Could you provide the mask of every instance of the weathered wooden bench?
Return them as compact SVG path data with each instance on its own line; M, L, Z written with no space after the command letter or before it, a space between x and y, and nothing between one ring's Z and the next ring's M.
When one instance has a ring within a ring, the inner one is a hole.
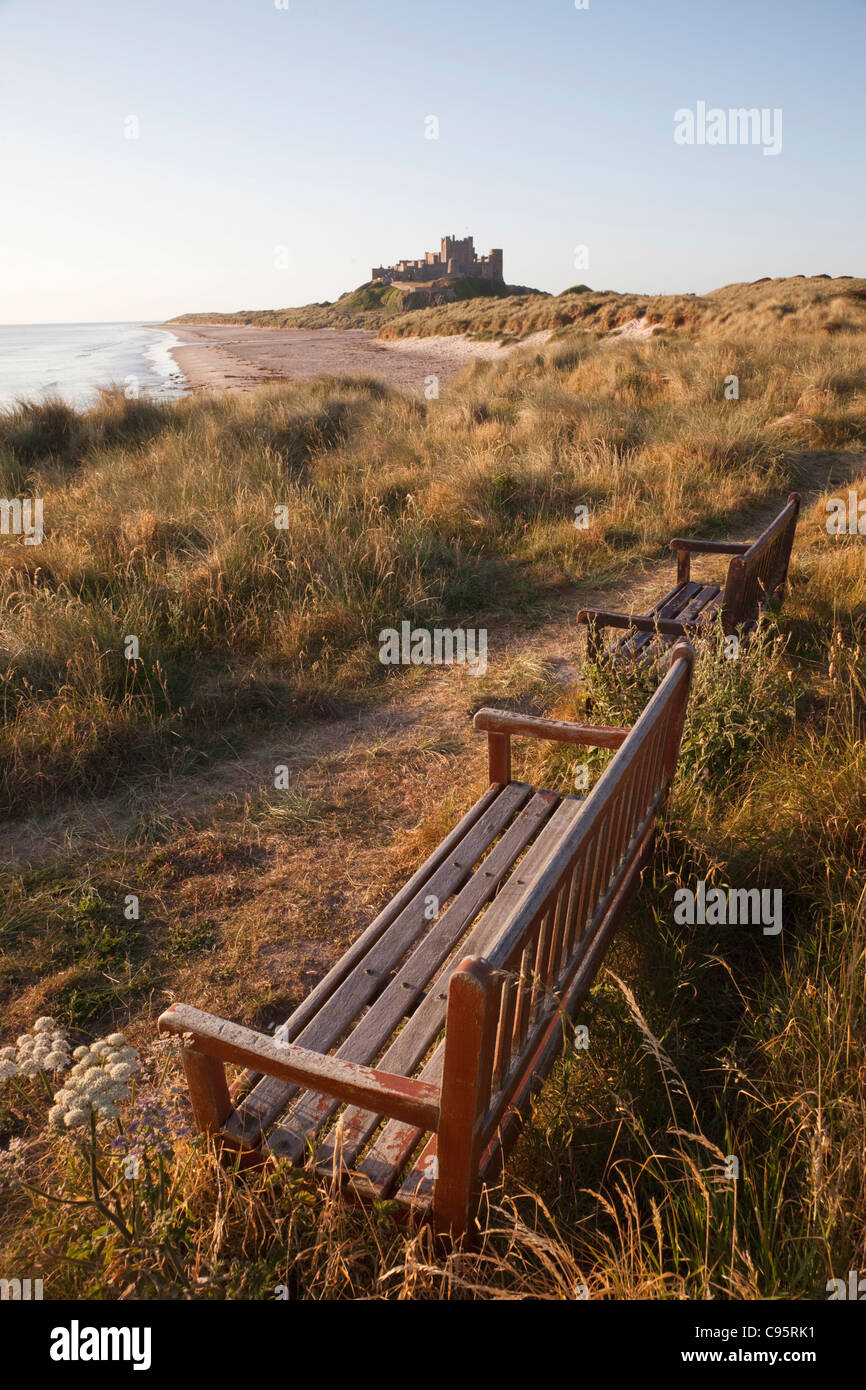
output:
M594 661L603 656L615 662L656 657L677 639L704 632L719 620L726 635L749 631L755 625L760 609L781 592L785 585L801 500L799 493L792 493L783 509L754 542L729 542L682 538L672 539L669 547L677 553L677 584L644 614L638 615L615 611L582 609L577 620L588 627L588 654ZM693 553L732 555L724 587L692 581L689 562ZM604 651L601 634L604 628L626 629L626 635Z
M472 1225L481 1184L497 1170L516 1136L533 1091L542 1083L564 1041L563 1019L572 1015L590 987L617 922L638 883L675 770L694 660L693 648L684 641L674 647L668 672L632 729L578 725L482 708L473 723L488 736L490 787L274 1036L266 1036L178 1002L161 1015L159 1029L186 1037L182 1054L196 1125L236 1151L233 1162L272 1156L312 1162L321 1173L339 1178L360 1198L392 1198L404 1215L432 1215L437 1232L459 1237ZM533 787L511 778L511 739L523 735L616 751L585 799ZM226 1062L249 1069L232 1095L227 1087Z

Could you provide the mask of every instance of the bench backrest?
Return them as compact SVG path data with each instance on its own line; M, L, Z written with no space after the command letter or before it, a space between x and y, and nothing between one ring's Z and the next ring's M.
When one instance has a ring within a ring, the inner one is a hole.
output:
M766 603L785 583L801 501L800 494L792 493L782 511L742 556L736 556L730 561L722 604L725 632L731 632L739 625L751 625L756 619L759 607Z
M585 801L564 800L485 915L484 969L489 970L490 1004L495 1016L485 1057L479 1058L478 1141L482 1148L491 1141L534 1054L545 1018L555 1017L567 998L571 1007L588 990L620 911L636 885L652 844L656 820L674 777L694 659L694 648L681 640L673 650L669 672ZM445 1087L449 1076L449 1049L453 1040L455 1068L460 1066L458 1038L463 1037L456 1000L449 994L445 1062Z

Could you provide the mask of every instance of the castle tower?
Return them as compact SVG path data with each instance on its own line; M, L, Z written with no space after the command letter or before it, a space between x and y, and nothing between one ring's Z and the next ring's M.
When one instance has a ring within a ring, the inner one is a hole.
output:
M441 252L426 252L423 259L398 262L395 266L373 268L372 279L416 281L434 279L441 275L471 277L489 279L503 279L503 253L501 248L492 249L488 256L477 257L472 234L462 239L452 235L441 238Z

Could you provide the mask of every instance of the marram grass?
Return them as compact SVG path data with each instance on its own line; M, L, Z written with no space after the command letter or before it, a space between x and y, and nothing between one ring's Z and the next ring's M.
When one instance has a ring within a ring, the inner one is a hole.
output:
M0 1134L13 1168L3 1174L2 1264L44 1277L46 1298L825 1298L828 1280L864 1266L866 1255L863 846L866 841L866 572L862 537L828 537L822 495L803 512L783 611L770 614L736 662L709 646L698 663L676 784L655 861L578 1023L588 1028L588 1048L566 1047L498 1186L482 1203L479 1247L444 1255L425 1232L397 1226L388 1204L365 1211L287 1169L235 1179L178 1122L119 1230L90 1202L86 1159L45 1123L50 1100L35 1077L0 1098ZM259 397L137 409L112 398L87 416L22 411L3 427L6 476L46 499L47 540L37 549L4 542L4 726L7 805L14 810L96 790L113 777L154 767L180 744L191 757L258 710L283 720L307 702L382 682L369 647L385 618L466 620L550 595L566 582L596 583L660 553L673 531L736 532L736 516L785 492L808 463L838 470L838 487L866 489L862 462L864 365L857 347L766 338L746 345L658 343L604 350L583 339L470 373L441 402L424 405L338 381L264 391ZM304 958L317 934L333 954L353 927L323 876L330 841L354 847L355 917L367 841L380 835L376 805L402 777L414 799L396 855L416 863L449 819L447 740L426 751L423 777L410 761L393 772L391 744L334 755L326 786L306 785L279 824L260 807L225 803L205 820L103 845L87 864L68 857L7 873L0 929L3 997L14 1038L40 1014L54 1015L80 1044L121 1028L148 1059L147 1113L180 1114L169 1068L148 1056L163 993L220 999L242 977L244 1021L266 1027L285 1002L243 978L261 943L272 978L295 899L302 924L289 943ZM565 689L543 663L516 659L484 676L484 702L527 696L536 708L560 717L627 723L640 710L655 677L626 680L590 666ZM697 881L782 889L784 931L676 925L672 908L675 887ZM533 775L549 785L573 784L575 750L542 746L521 751ZM354 810L341 797L350 761L365 758L369 798ZM142 896L142 920L119 924L115 906L132 887ZM825 436L821 454L797 430L807 401ZM137 631L145 656L134 678L122 661L122 639ZM732 370L747 386L736 405L719 399L719 381ZM252 903L279 920L279 937L265 940ZM296 875L273 858L277 834L286 834ZM591 501L590 529L572 526L572 503ZM270 527L275 504L289 504L288 532ZM120 1131L143 1121L121 1106ZM50 1204L33 1187L69 1200Z

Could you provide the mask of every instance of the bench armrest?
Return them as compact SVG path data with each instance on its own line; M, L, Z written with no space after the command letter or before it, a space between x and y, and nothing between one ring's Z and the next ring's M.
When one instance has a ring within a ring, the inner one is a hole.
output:
M585 725L487 708L483 708L476 713L472 726L478 731L541 738L594 747L615 749L620 747L630 732L630 728L618 727Z
M475 714L473 724L474 730L487 732L490 782L505 784L511 780L511 737L516 735L540 738L593 747L618 749L631 731L627 728L585 725L519 714L484 707Z
M591 628L599 628L610 627L626 629L633 628L645 632L659 632L665 635L686 636L689 629L699 626L699 619L687 620L666 619L658 617L603 610L580 610L576 619Z
M233 1109L225 1082L224 1063L232 1062L270 1076L319 1091L333 1097L419 1127L436 1131L439 1120L439 1088L428 1083L329 1056L274 1039L185 1004L175 1004L158 1019L159 1032L185 1036L189 1041L182 1054L197 1121L208 1110L204 1127L212 1132L220 1128Z
M751 548L752 542L734 542L703 540L692 538L673 538L668 547L677 554L677 583L688 583L690 578L691 553L715 554L737 556L742 556Z
M739 555L744 554L750 549L752 542L732 542L705 540L690 538L673 538L668 545L671 550L686 550L692 552L727 554Z

